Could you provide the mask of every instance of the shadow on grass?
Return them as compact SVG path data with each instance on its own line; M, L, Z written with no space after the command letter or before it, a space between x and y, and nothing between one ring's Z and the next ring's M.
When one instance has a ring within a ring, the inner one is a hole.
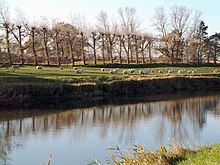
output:
M51 79L39 78L34 76L26 75L19 75L8 73L0 73L0 84L5 84L3 83L8 84L8 83L19 84L29 84L42 83L63 84L64 82L60 81L62 80L56 79Z

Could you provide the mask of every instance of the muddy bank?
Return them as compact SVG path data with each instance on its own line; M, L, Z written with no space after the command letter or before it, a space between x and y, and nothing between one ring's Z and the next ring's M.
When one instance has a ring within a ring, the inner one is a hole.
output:
M70 100L75 101L86 102L84 103L92 102L104 99L108 99L112 97L116 98L126 96L126 97L137 96L143 96L163 94L170 94L179 92L184 93L184 92L213 91L220 91L220 78L194 77L195 78L183 77L175 77L171 78L165 78L137 80L123 81L115 81L111 83L107 84L97 84L68 85L46 84L34 84L30 85L14 84L0 84L0 106L20 106L27 103L36 102L40 100L53 100L61 98Z

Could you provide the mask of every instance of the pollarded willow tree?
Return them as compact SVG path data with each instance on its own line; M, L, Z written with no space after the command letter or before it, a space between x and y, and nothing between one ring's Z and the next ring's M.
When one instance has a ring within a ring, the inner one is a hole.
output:
M50 26L49 21L47 18L42 17L40 21L38 29L39 29L39 34L38 32L40 43L40 53L45 56L44 57L45 60L42 61L46 61L47 66L48 65L52 64L50 62L50 56L52 51L51 46L52 41L51 39L51 35L52 31Z
M105 56L108 56L106 57L108 61L111 61L111 63L114 63L114 55L113 55L116 48L115 47L117 36L116 34L118 34L118 27L117 23L114 18L110 19L112 20L110 21L106 12L102 11L98 14L97 18L97 22L96 25L97 31L101 34L100 38L102 50L103 65L105 62Z
M11 46L11 28L10 28L12 25L9 12L9 8L7 4L2 2L0 4L0 24L1 30L3 30L1 38L2 40L3 46L4 44L3 50L7 50L5 51L7 55L7 59L10 65L11 64L12 64Z
M132 46L132 36L137 35L140 31L140 27L141 23L138 18L136 13L136 9L132 7L126 7L123 9L124 8L120 8L118 11L120 22L119 31L123 34L122 37L122 44L127 56L127 62L128 64L133 61L133 56L132 51L133 53Z

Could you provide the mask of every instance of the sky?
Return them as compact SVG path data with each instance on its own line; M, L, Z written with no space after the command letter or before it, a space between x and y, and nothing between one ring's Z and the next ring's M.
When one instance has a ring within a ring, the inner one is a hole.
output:
M133 7L136 9L137 15L143 23L143 27L149 31L153 30L152 23L152 19L154 15L156 8L162 6L168 10L175 5L184 6L190 9L197 10L201 11L203 13L202 17L205 23L208 27L208 32L210 36L216 32L220 32L220 0L34 0L4 0L9 5L11 16L14 18L16 14L15 9L17 8L23 12L30 19L37 19L35 18L45 17L49 19L57 19L66 22L70 22L70 15L82 15L93 25L95 24L97 15L101 11L106 11L110 19L113 16L117 18L119 8L129 7Z

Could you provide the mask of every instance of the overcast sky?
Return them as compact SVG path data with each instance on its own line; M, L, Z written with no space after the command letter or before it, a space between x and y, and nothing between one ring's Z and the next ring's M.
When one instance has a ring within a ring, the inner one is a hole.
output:
M203 12L202 18L205 20L205 24L209 26L208 31L210 35L216 32L220 32L220 0L34 0L4 0L8 3L13 18L15 14L15 8L19 8L21 10L31 19L38 18L42 16L51 19L59 18L60 21L64 21L66 22L70 21L70 12L72 15L77 14L84 15L91 24L95 23L96 17L100 11L106 11L111 19L111 16L117 17L119 7L132 7L136 8L137 14L139 18L143 21L145 26L147 26L150 31L153 27L148 27L152 24L151 21L155 12L155 8L162 6L164 6L168 11L171 6L178 5L185 6L188 8L201 11Z

